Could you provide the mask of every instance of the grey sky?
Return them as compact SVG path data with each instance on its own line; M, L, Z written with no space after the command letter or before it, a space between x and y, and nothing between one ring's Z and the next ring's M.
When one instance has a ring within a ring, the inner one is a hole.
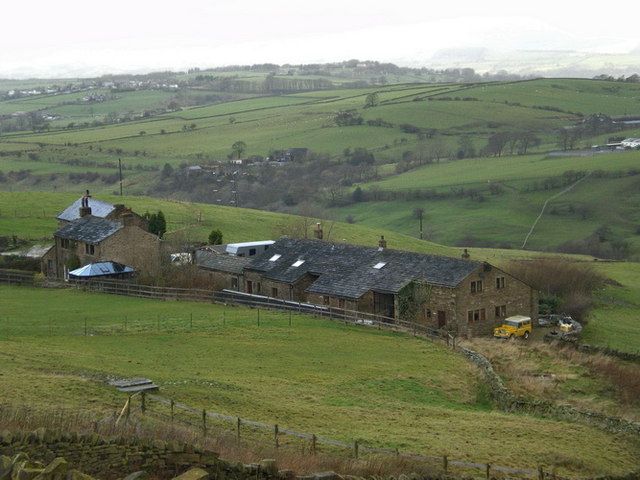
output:
M317 2L278 0L207 1L203 0L152 1L146 0L110 0L105 2L72 0L47 1L38 0L29 3L7 2L0 9L1 23L0 76L100 74L111 71L147 71L156 69L270 62L289 63L335 61L353 58L393 61L400 64L427 65L432 54L439 49L453 47L485 47L497 50L537 49L567 49L617 53L626 52L640 45L638 32L635 2L624 0L616 2L608 9L589 7L586 2L551 0L526 1L462 0L457 2L332 0Z

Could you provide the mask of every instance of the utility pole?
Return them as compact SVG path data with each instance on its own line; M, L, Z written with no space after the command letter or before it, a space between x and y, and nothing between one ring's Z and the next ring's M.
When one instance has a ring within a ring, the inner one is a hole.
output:
M119 182L120 192L120 196L123 196L122 174L122 169L121 160L119 157L118 161L119 169Z
M422 241L423 237L423 225L424 209L420 207L414 209L414 216L418 218L419 220L419 237Z

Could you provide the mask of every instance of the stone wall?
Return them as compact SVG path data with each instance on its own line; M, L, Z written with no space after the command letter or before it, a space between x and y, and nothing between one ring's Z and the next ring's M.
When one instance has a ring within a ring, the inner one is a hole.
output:
M569 346L581 352L589 354L601 354L618 358L625 361L640 363L640 353L625 352L607 347L584 344L578 342L572 339L568 339L557 336L554 338L546 334L544 338L545 341L563 346Z
M590 425L608 432L630 434L640 437L640 423L632 422L616 417L612 417L596 412L582 411L568 405L557 405L551 402L540 400L529 400L515 395L506 388L500 376L496 373L488 359L479 353L464 347L459 347L458 350L481 369L486 383L489 387L492 398L500 409L506 412L515 412L535 415Z
M32 432L22 432L12 433L4 430L0 435L0 455L11 456L21 453L28 455L30 459L48 463L59 457L64 457L70 467L100 478L121 478L137 470L153 471L155 476L161 478L170 478L192 466L200 466L210 469L229 470L231 474L220 478L243 479L243 475L233 474L231 466L219 460L217 454L174 442L151 441L133 438L106 439L96 434L80 435L73 433L59 433L41 428Z

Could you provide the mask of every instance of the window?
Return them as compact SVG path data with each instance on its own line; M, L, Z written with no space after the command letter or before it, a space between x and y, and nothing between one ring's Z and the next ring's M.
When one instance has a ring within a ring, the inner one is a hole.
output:
M271 290L271 296L274 297L278 297L278 288L276 287L272 287Z
M238 279L237 277L233 277L231 280L231 288L235 290L239 289L238 288Z
M261 292L261 282L257 282L257 293L260 294Z
M472 281L471 284L471 293L479 293L483 291L483 284L482 280L478 280L476 281Z
M302 265L305 261L306 260L297 260L296 262L292 264L292 267L298 267Z
M506 305L502 305L500 306L496 306L495 309L495 317L498 319L502 318L506 318Z
M468 313L468 323L475 323L486 320L486 309L482 308L483 309L469 310Z
M251 248L249 251L249 256L254 256L256 254L256 250L255 248Z
M340 299L339 298L338 303L339 308L344 309L345 307L345 301L344 299Z
M505 277L496 277L496 289L501 289L505 288Z
M61 239L61 247L65 249L69 249L70 247L70 243L68 239Z
M85 243L85 253L90 255L94 255L95 253L95 245L87 243Z
M281 256L280 254L276 254L272 256L269 260L270 262L274 262L278 260Z
M323 304L326 305L330 305L330 297L328 296L323 296Z
M432 317L432 311L430 309L426 309L426 317L427 319L431 319Z

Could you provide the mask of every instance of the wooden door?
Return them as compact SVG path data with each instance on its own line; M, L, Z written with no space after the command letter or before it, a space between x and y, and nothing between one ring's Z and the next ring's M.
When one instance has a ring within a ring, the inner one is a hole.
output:
M437 314L438 324L438 328L444 328L446 325L446 312L444 311L438 311Z

